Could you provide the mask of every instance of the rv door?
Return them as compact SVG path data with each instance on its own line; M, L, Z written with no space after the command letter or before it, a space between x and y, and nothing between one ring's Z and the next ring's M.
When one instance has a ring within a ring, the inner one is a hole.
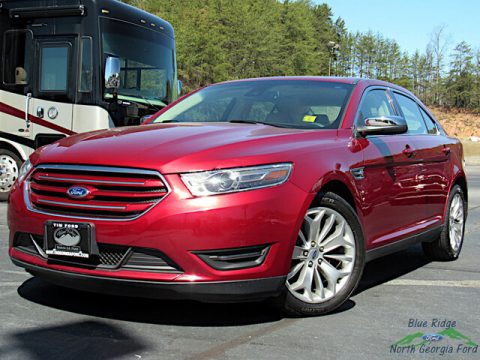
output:
M31 92L30 88L32 80L31 71L33 56L33 37L31 31L14 29L6 31L3 36L2 60L3 59L2 89L0 89L0 131L10 134L15 138L20 139L19 141L28 143L29 139L32 139L32 133L25 114L28 110L31 104ZM20 140L25 137L25 141Z
M30 114L33 115L32 130L34 138L38 146L43 145L64 136L71 135L72 131L73 104L74 102L76 78L76 64L75 51L76 41L75 37L67 38L62 37L53 39L36 39L36 77L34 95L30 107Z

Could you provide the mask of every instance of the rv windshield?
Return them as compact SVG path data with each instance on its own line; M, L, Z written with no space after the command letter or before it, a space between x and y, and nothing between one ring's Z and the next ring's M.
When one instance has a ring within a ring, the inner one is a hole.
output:
M121 64L121 83L117 93L120 99L140 102L157 107L162 107L173 101L177 95L176 85L175 50L174 40L158 31L152 30L126 22L107 18L100 18L102 37L104 64L107 56L114 56L120 58ZM105 98L112 98L111 90L105 90Z

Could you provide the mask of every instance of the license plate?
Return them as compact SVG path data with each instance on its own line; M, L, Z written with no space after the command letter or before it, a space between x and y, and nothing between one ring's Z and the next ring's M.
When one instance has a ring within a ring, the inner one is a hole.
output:
M45 230L44 245L45 253L50 256L72 257L88 259L92 254L94 235L94 227L92 224L80 223L70 223L49 221L45 223Z

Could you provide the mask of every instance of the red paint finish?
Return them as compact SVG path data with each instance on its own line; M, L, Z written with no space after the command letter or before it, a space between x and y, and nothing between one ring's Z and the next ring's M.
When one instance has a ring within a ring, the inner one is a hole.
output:
M183 274L173 274L126 270L111 271L53 264L14 249L12 243L15 233L22 232L43 235L45 220L80 222L73 218L40 214L27 210L24 197L24 184L17 184L11 193L8 220L10 231L10 257L39 266L64 271L108 277L174 282L193 281L197 282L254 279L286 275L289 269L291 255L304 215L318 192L333 182L344 185L349 191L364 233L367 250L389 243L440 225L443 220L446 199L455 179L465 178L461 142L442 133L435 135L392 135L356 137L353 129L362 97L369 87L376 86L399 90L413 96L401 88L381 81L325 78L293 78L299 80L335 81L356 84L345 110L343 122L337 130L310 130L279 128L256 124L213 123L156 124L75 135L40 149L30 157L33 164L68 164L124 167L155 170L163 175L171 191L162 201L141 217L131 221L87 220L95 225L97 243L151 248L160 250L184 270ZM293 169L289 180L280 186L243 192L198 198L193 197L180 178L180 173L275 163L293 163ZM263 264L246 269L223 271L213 269L195 255L194 251L237 248L266 244L272 246ZM364 168L364 179L352 176L352 169Z

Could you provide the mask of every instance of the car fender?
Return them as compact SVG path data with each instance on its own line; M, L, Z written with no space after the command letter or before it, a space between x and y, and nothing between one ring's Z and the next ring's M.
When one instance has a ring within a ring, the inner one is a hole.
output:
M465 172L461 168L454 164L453 169L453 173L452 180L450 184L450 188L448 192L447 199L447 200L444 205L444 209L442 222L444 222L447 215L448 209L448 204L453 186L457 181L458 179L462 178L467 186L467 190L465 194L464 194L467 200L468 198L468 187L467 178ZM465 213L465 219L467 218L468 214L468 203L466 209L464 209Z

